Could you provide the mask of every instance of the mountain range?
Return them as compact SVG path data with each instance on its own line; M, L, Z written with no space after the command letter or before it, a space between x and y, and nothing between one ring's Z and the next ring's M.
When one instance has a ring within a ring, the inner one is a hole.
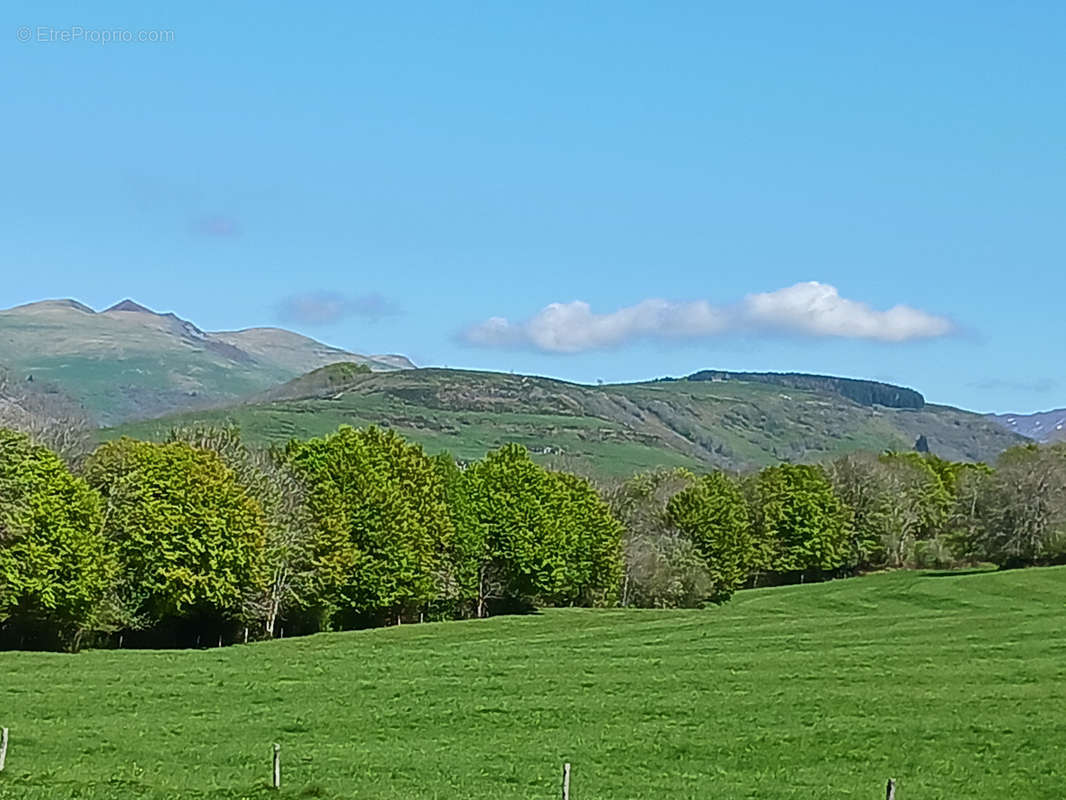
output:
M988 416L1007 429L1033 440L1043 443L1050 443L1066 441L1066 409L1059 409L1050 411L1027 414L996 414Z
M1066 428L1066 411L1039 415L984 415L930 403L916 390L878 382L807 374L698 371L685 378L591 386L541 377L415 367L405 356L356 354L277 327L208 332L172 313L159 313L128 299L100 312L74 300L47 300L0 311L0 404L7 403L6 419L19 419L17 406L31 415L68 419L77 407L100 429L98 439L122 435L157 437L177 424L236 423L250 440L265 444L327 433L342 424L387 426L434 451L446 449L465 460L512 440L523 443L542 461L590 474L619 475L655 466L750 468L780 461L821 461L849 451L924 448L952 460L989 461L1010 446L1033 438L1050 442Z
M401 355L358 355L283 329L267 327L209 333L172 313L159 313L127 299L101 312L70 299L37 302L0 311L0 365L15 375L52 384L81 404L91 419L104 426L194 408L205 408L235 402L320 366L338 362L354 362L379 371L413 368L413 364Z

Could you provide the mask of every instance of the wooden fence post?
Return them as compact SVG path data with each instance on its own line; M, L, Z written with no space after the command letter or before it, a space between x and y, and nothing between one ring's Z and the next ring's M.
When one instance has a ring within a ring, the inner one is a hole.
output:
M280 752L280 744L276 743L273 746L273 789L280 789L281 781Z
M886 791L886 800L895 800L895 783L894 779L889 779L887 784Z
M571 767L571 763L564 763L562 793L562 800L569 800L570 794L570 787Z
M0 771L3 771L5 764L9 740L9 729L5 727L0 730Z

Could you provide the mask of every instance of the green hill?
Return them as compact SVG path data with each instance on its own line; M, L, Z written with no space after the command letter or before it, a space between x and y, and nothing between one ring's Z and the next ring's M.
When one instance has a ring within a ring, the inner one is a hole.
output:
M0 311L0 367L8 367L14 375L46 380L82 404L90 416L103 425L151 417L181 409L215 406L235 401L292 378L313 367L341 361L360 363L381 371L412 366L399 356L364 356L337 349L292 332L274 328L258 328L227 332L206 332L172 314L159 314L127 300L101 313L73 300L50 300Z
M622 475L658 465L753 467L786 460L815 461L853 450L911 449L920 435L926 437L933 452L953 460L988 460L1023 439L977 414L923 402L922 408L895 408L862 404L836 391L831 378L794 387L736 377L721 381L696 379L599 386L587 386L528 376L436 369L423 369L364 375L338 374L339 367L327 367L260 395L248 403L214 411L190 413L124 426L103 434L158 437L175 424L236 422L252 442L275 443L327 433L342 424L388 426L433 451L448 449L460 458L474 459L510 440L522 443L544 461L576 471L602 475Z
M267 796L336 798L513 800L557 797L562 762L573 762L573 798L761 798L882 798L885 779L897 778L900 798L1009 797L1019 800L1057 800L1066 784L1066 648L1061 629L1066 600L1066 567L982 574L887 574L823 584L741 592L728 606L701 611L554 610L531 616L389 628L202 651L168 652L98 651L77 655L0 653L0 718L12 730L7 769L0 777L2 800L237 798ZM272 742L282 744L283 786L279 796L267 790Z

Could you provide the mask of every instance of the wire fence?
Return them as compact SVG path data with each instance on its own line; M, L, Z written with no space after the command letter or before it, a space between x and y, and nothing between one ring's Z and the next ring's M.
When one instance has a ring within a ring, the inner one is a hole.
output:
M281 745L277 743L273 743L273 754L271 780L271 784L274 789L280 790L282 783ZM563 771L561 787L561 800L571 800L571 784L572 766L570 762L563 764ZM4 771L9 744L9 728L0 728L0 772ZM896 783L895 779L888 779L885 791L886 800L896 800Z

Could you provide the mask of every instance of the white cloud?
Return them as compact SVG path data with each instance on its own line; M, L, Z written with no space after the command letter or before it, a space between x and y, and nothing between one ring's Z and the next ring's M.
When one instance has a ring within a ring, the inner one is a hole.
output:
M777 330L814 336L865 339L894 342L942 336L951 332L953 326L948 319L899 304L885 311L877 311L864 303L843 298L834 286L817 282L804 282L772 292L748 295L740 307L746 325L756 330Z
M572 353L620 346L636 340L692 340L737 333L800 335L898 342L948 335L954 329L949 319L902 305L881 312L864 303L843 298L834 286L810 281L771 292L748 295L740 304L716 307L707 301L673 302L654 298L607 313L594 313L587 302L551 303L529 319L518 323L496 316L463 332L463 338L471 344L487 347L528 347L545 352Z

